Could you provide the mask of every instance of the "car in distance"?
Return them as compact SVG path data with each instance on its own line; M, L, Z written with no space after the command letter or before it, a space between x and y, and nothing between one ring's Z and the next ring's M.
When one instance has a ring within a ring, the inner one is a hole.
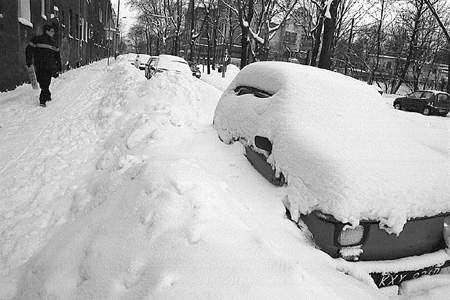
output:
M156 63L158 56L150 56L146 64L145 69L145 76L148 80L151 76L150 74L151 66L152 66Z
M194 77L199 78L201 77L201 72L198 66L195 62L189 61L188 62L189 66L192 72L192 76L196 76Z
M146 74L146 78L149 79L153 77L157 73L167 72L192 76L192 71L185 59L180 57L171 55L161 54L147 66Z
M135 67L141 70L145 70L146 66L147 63L150 57L150 55L144 54L137 54L134 63Z
M450 263L449 240L444 238L444 223L449 221L450 210L448 172L449 153L445 145L438 149L424 146L425 137L419 139L408 134L412 129L397 120L398 116L385 106L376 90L365 84L347 76L318 68L282 62L257 62L249 65L239 72L220 98L215 111L213 125L222 141L228 144L237 141L243 144L247 158L260 174L275 185L286 186L287 195L283 201L289 218L301 229L310 232L316 245L330 256L365 273L379 287L398 285L421 276L437 274ZM444 140L448 134L444 127L431 133Z
M413 111L422 113L424 115L429 115L434 114L442 116L446 116L450 110L450 95L447 93L442 91L428 90L420 90L409 94L405 95L407 96L397 98L394 100L393 105L395 109Z

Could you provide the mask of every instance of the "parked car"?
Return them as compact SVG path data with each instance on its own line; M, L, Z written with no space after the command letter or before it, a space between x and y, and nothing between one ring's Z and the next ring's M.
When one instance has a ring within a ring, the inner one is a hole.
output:
M172 72L174 73L187 75L191 76L192 72L186 60L180 57L171 55L161 54L148 66L147 65L148 70L146 70L146 77L149 79L153 77L157 73L168 72Z
M150 57L147 62L145 68L145 76L148 80L151 77L150 72L150 71L153 65L153 68L157 60L158 56L150 56Z
M140 69L141 70L145 70L148 60L149 62L150 55L144 54L137 54L135 60L134 64L136 68Z
M128 60L131 64L131 65L135 65L136 55L138 54L133 53L129 53L127 54Z
M415 128L406 128L384 104L378 92L364 83L338 73L303 65L281 62L257 62L242 69L220 98L215 111L213 125L222 141L228 144L237 141L243 144L247 159L263 177L277 186L286 186L286 197L283 201L287 216L302 230L310 232L316 245L333 258L346 260L352 267L369 275L378 287L394 285L426 275L437 274L450 263L449 240L444 238L444 222L449 223L450 201L450 187L448 173L449 152L445 145L438 149L423 146L425 137L417 138L407 133ZM429 132L439 139L448 140L446 128Z
M403 97L396 98L393 103L394 108L397 109L420 112L425 115L436 114L436 115L445 116L449 113L450 109L450 95L447 93L442 91L428 90L421 90L409 94Z
M196 76L194 77L199 78L201 77L201 72L198 66L195 62L189 61L188 62L189 66L192 72L192 76Z

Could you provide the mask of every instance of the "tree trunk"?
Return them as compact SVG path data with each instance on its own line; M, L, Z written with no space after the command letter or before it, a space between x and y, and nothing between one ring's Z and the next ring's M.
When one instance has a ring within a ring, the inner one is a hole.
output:
M194 0L190 0L189 7L190 7L189 9L191 14L190 15L191 20L190 27L189 37L190 41L190 47L189 60L192 61L193 61L194 54L193 56L194 48L194 41L193 37L194 33L194 20L195 16L194 11Z
M210 19L209 18L209 13L206 18L206 24L207 42L207 74L210 74L211 72L211 49L210 42L211 36L209 28Z
M218 26L220 14L216 10L215 17L215 18L213 30L213 41L212 50L213 54L212 69L215 70L215 66L217 62L217 38ZM217 8L218 11L219 7L219 5Z
M406 75L409 68L412 60L414 56L414 49L416 46L418 30L419 30L419 22L421 18L423 5L424 4L423 0L420 0L420 2L414 21L414 26L412 34L409 45L408 55L404 66L398 79L396 83L392 88L392 89L391 93L395 94L405 80Z
M375 65L372 69L367 82L371 86L376 76L376 73L379 67L379 60L381 52L381 34L382 24L384 16L384 0L382 0L381 3L381 12L380 21L377 30L377 48L376 61Z
M232 42L233 44L232 29L233 24L232 21L232 11L230 7L229 10L229 30L228 34L229 46L229 54L231 58Z
M337 10L340 0L333 0L330 6L329 11L330 9L331 18L325 18L324 23L324 29L322 45L318 66L319 68L330 69L331 65L331 49L335 28L335 22L337 14Z
M248 33L249 31L247 27L241 27L242 34L241 37L241 56L240 69L244 68L248 63L248 47L249 43L248 38Z
M313 37L314 42L311 54L310 66L316 66L316 62L320 47L323 24L323 17L322 13L321 13L318 18L318 23L315 30Z
M246 10L242 5L240 0L238 0L239 16L239 20L241 28L241 56L240 69L244 68L249 62L249 49L250 45L249 36L249 27L251 23L253 18L254 8L254 0L248 0L247 7L248 16L244 14Z

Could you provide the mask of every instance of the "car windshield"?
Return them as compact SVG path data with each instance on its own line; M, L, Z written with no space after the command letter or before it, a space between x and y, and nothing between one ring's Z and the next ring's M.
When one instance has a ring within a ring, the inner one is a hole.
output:
M408 95L409 98L417 98L415 99L421 98L421 96L423 92L421 91L418 91L414 92Z

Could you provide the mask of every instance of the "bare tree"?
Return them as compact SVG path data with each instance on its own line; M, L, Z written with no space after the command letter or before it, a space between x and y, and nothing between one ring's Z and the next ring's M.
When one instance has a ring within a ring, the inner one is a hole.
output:
M450 35L447 29L448 27L445 26L444 23L441 18L436 11L436 10L430 0L425 0L426 3L430 10L433 15L444 33L447 40L448 50L448 70L447 75L448 73L447 84L447 92L450 93ZM443 10L448 12L450 7L449 7L447 2L447 6L443 6L447 9ZM450 17L447 13L447 18L449 18Z

